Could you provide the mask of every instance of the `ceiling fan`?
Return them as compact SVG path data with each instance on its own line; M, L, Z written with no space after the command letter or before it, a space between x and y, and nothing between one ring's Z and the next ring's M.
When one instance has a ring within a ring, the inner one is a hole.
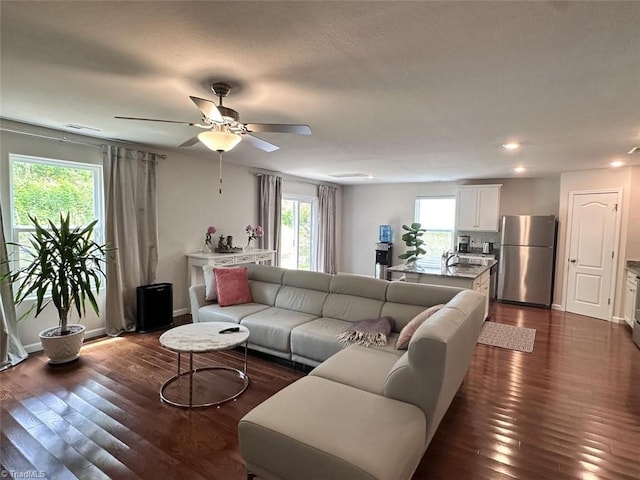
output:
M219 100L219 104L215 105L212 101L192 96L190 98L202 114L202 123L133 117L114 116L119 119L146 121L181 124L206 130L178 146L185 147L194 145L199 141L212 150L220 152L226 152L232 149L242 140L246 140L249 144L266 152L271 152L279 149L276 145L254 136L253 133L271 132L275 133L312 134L309 125L294 124L240 123L239 114L236 110L223 106L223 98L229 94L231 87L228 83L217 82L210 87Z

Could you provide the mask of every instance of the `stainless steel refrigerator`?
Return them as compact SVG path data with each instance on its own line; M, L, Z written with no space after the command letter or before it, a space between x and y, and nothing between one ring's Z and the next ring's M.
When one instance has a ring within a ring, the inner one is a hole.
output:
M502 231L498 279L498 293L497 297L499 301L529 304L550 308L552 303L554 280L555 259L557 231L557 220L555 216L536 216L521 215L517 216L502 216Z

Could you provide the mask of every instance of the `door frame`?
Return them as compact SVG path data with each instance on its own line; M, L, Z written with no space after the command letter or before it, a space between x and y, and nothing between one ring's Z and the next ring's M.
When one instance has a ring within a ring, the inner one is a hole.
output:
M595 194L602 194L615 193L619 196L617 201L618 207L615 223L614 236L614 253L611 276L612 281L609 290L609 298L612 300L608 306L608 317L607 321L615 323L614 316L616 286L618 282L617 274L617 270L619 260L621 225L623 201L623 188L618 188L593 189L585 190L577 190L569 192L567 220L567 229L565 239L565 246L563 254L563 275L564 279L562 296L563 300L563 311L567 312L567 297L569 277L568 272L569 268L568 261L570 254L571 238L572 234L573 206L576 195Z

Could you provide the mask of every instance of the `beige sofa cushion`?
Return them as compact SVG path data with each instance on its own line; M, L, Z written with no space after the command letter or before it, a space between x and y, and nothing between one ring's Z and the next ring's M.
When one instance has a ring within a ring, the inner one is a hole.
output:
M289 286L282 286L279 291L276 298L275 305L277 307L301 312L318 317L322 315L322 309L328 293L308 289Z
M212 304L206 305L198 309L198 321L201 322L213 321L218 322L228 322L239 323L244 317L269 308L268 305L265 305L257 303L249 303L225 307L221 307L217 304Z
M287 270L283 276L283 284L276 297L275 306L281 308L297 311L313 315L317 317L321 316L323 306L328 294L330 282L332 276L326 273L294 270Z
M317 318L313 315L274 307L270 307L248 316L242 319L240 323L248 328L250 332L249 342L249 346L260 345L281 352L290 352L290 335L293 328Z
M386 301L382 308L381 316L390 316L395 319L394 331L399 332L417 315L426 308L434 305L446 303L462 290L461 288L433 285L419 284L404 282L390 282L386 292Z
M322 362L338 351L342 350L343 346L337 337L349 327L350 323L338 319L322 317L311 321L298 326L291 331L291 351L294 356L293 361L299 361L302 359L310 359L316 362Z
M332 276L330 284L330 292L337 294L353 295L381 301L384 301L387 288L389 284L387 281L365 276L350 274L340 274Z
M309 375L321 377L379 395L383 395L387 375L400 357L392 353L383 352L370 348L357 345L353 345L346 348L332 356L314 369Z
M240 450L249 471L263 478L277 478L283 480L409 480L421 460L425 447L425 420L423 412L415 406L314 376L307 376L288 386L255 408L240 420L238 427Z

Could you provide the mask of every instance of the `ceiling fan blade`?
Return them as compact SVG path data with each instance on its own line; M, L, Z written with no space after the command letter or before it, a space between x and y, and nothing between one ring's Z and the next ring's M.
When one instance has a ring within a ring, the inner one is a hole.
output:
M242 134L242 138L253 146L266 152L272 152L279 149L279 147L271 143L254 136L244 133L246 134Z
M219 123L223 122L222 116L216 106L213 102L208 100L192 96L189 97L206 118Z
M132 120L147 121L167 123L181 124L191 126L201 126L201 125L190 122L179 121L159 119L155 119L135 117L115 116L113 118L120 119Z
M264 132L287 133L308 135L312 133L311 129L308 125L296 124L274 124L254 123L250 123L245 125L247 130L250 132Z
M197 136L194 137L190 139L177 146L180 148L183 147L189 147L194 145L199 142L199 140Z

